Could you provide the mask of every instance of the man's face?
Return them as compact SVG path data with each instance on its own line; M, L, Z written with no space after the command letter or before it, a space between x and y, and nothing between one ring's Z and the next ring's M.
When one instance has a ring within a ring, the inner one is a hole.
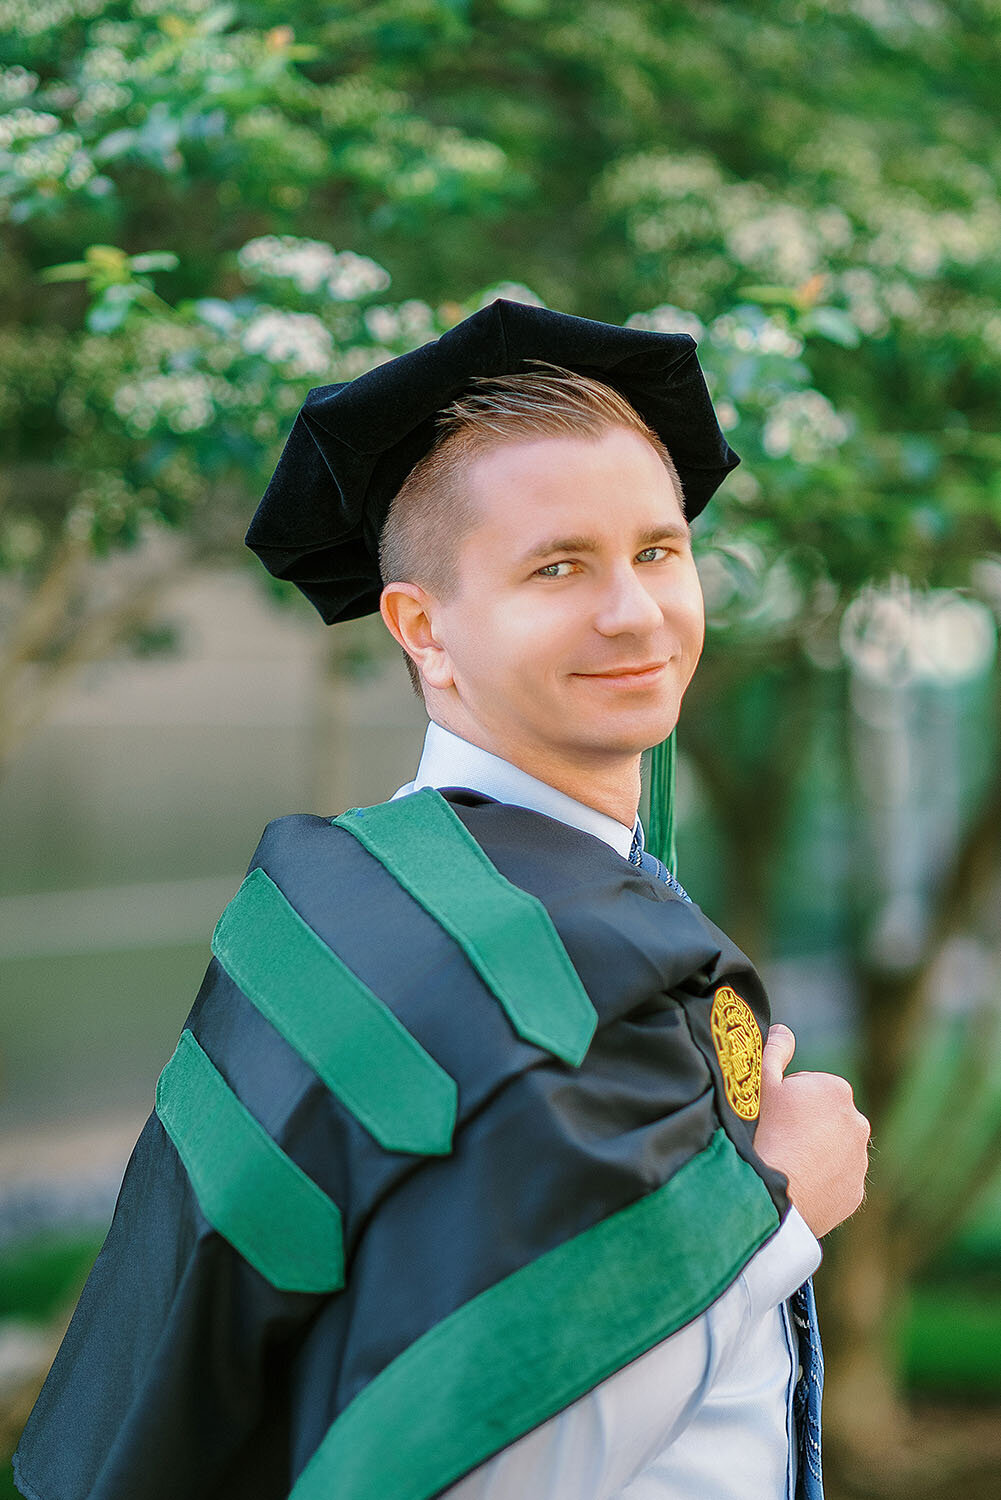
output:
M598 438L552 437L507 443L476 458L467 477L481 522L458 545L459 589L447 603L434 602L433 635L447 655L445 689L500 754L571 760L581 764L636 754L666 737L677 721L682 698L699 660L704 640L704 604L684 516L669 474L652 446L637 432L617 427Z

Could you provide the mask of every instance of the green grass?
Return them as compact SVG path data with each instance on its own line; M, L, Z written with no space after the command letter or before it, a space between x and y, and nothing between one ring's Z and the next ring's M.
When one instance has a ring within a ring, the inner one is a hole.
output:
M103 1241L104 1234L49 1231L32 1237L0 1253L0 1316L42 1321L56 1315L67 1301L80 1288Z
M103 1232L83 1232L50 1231L30 1237L0 1252L0 1318L14 1318L43 1322L57 1316L79 1292L104 1238ZM0 1453L0 1500L21 1500L15 1487L8 1454Z
M939 1286L918 1286L912 1294L910 1313L904 1323L901 1335L903 1368L908 1387L923 1393L981 1395L1001 1394L1001 1291L955 1284Z

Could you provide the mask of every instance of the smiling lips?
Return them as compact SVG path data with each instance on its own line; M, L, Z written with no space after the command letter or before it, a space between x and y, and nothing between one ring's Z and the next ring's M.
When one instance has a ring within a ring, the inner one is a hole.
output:
M613 683L639 686L654 682L667 663L654 663L643 666L617 668L610 671L575 675L596 678Z

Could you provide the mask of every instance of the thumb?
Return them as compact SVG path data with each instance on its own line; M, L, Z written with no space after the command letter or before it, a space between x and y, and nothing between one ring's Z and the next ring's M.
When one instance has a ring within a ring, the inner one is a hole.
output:
M781 1082L784 1071L792 1060L796 1044L794 1033L784 1024L779 1023L770 1026L764 1046L762 1058L762 1073L773 1082Z

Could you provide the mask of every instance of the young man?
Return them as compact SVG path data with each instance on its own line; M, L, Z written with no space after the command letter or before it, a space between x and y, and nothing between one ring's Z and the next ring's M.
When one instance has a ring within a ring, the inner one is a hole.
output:
M818 1350L805 1281L820 1260L817 1239L859 1206L869 1133L844 1080L807 1073L784 1079L792 1034L768 1025L767 1000L751 965L644 849L638 814L640 752L671 734L702 647L704 617L687 524L732 466L687 336L643 333L498 301L438 341L347 385L311 392L247 539L272 570L294 579L330 622L377 607L410 662L431 720L417 776L388 802L328 819L298 814L269 823L246 879L213 933L213 959L126 1175L114 1224L18 1451L16 1478L30 1500L240 1499L453 1500L706 1500L819 1494Z
M639 836L640 752L672 733L705 639L703 602L676 471L622 400L585 378L558 372L477 381L473 394L453 401L438 432L451 435L467 506L445 544L435 509L451 491L438 466L418 465L392 506L382 538L382 618L416 667L430 723L417 775L396 797L426 786L462 785L580 827L626 856ZM814 1240L793 1212L782 1249L758 1254L729 1292L697 1321L495 1458L449 1492L459 1500L538 1493L566 1497L619 1493L634 1497L793 1493L791 1340L780 1292L792 1292L820 1260ZM765 1049L757 1151L793 1179L790 1195L819 1237L859 1206L869 1133L843 1080L818 1074L782 1080L795 1043L787 1028L775 1026Z

